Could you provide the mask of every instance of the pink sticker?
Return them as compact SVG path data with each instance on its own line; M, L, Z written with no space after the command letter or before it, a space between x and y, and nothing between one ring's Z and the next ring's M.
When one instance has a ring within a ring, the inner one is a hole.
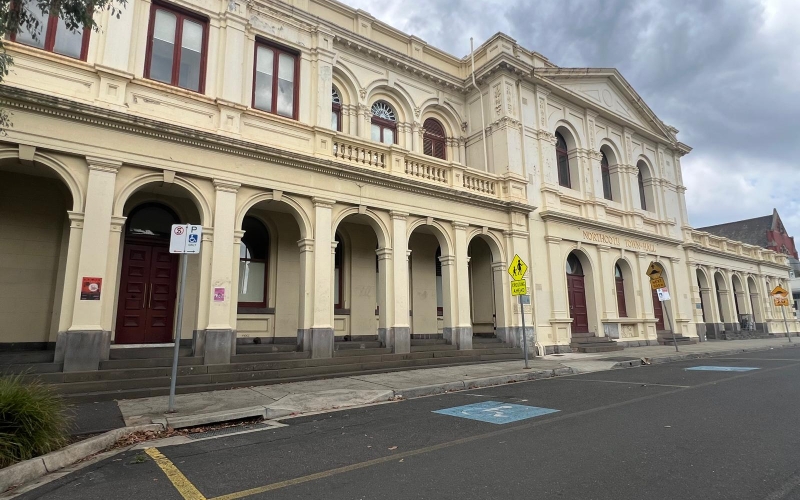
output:
M225 288L221 287L216 287L218 288L214 288L214 302L223 302L225 299Z

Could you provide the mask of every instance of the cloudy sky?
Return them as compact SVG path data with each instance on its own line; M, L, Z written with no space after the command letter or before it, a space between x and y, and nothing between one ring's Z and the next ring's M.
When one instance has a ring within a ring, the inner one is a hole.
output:
M381 3L370 0L343 0L347 4L365 10L385 22L461 58L469 53L469 36L475 37L476 46L498 31L505 32L524 46L548 57L553 63L565 67L616 67L663 121L679 129L679 139L695 149L682 161L690 221L695 227L766 215L777 208L788 230L800 242L800 69L800 27L795 23L800 14L800 0L397 0Z

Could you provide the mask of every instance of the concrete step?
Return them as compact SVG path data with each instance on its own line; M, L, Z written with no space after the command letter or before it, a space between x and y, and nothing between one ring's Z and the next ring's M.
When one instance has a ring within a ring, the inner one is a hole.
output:
M415 345L412 342L411 348L411 352L441 351L456 350L458 346L446 344Z
M174 346L165 346L163 347L133 347L129 348L119 347L111 347L109 358L113 360L128 359L173 358ZM179 356L192 356L192 347L181 347L179 350Z
M480 343L500 343L503 341L502 340L496 337L495 337L473 336L473 344Z
M0 365L0 374L31 374L60 372L63 368L63 363L53 363L51 362L47 363L41 362L43 363L32 363L18 364Z
M37 350L33 351L18 351L8 352L0 354L0 367L7 365L18 365L22 364L29 365L43 363L53 363L54 359L54 351L50 350Z
M336 351L345 350L374 349L383 347L382 342L378 341L338 341L334 343L334 348Z
M596 343L604 343L612 342L614 341L607 337L598 337L594 336L590 337L573 337L570 342L573 343L587 344Z
M172 358L128 359L112 359L100 362L100 370L114 370L144 368L159 368L172 366ZM203 365L203 357L179 357L179 366L192 366Z
M231 357L231 363L253 362L270 361L292 360L299 359L310 359L311 353L307 351L305 352L299 351L301 352L284 352L255 354L238 354Z
M575 345L571 344L572 349L582 353L595 353L606 352L621 351L625 348L613 342L606 344L580 345Z
M338 349L334 351L334 356L339 357L352 356L350 357L361 356L365 356L379 354L387 354L391 353L391 349L389 348L371 347L373 348L355 348L349 347L344 349Z
M297 344L238 344L236 348L236 354L259 354L266 353L289 352L297 352Z
M506 348L512 348L514 347L510 344L502 342L479 342L477 343L473 341L473 349L493 349L501 347Z
M416 346L439 345L449 345L447 341L443 338L433 339L415 339L411 338L411 346Z

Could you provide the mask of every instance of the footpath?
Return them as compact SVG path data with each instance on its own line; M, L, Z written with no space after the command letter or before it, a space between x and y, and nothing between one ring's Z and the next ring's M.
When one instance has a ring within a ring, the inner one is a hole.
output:
M100 434L80 441L65 448L0 470L0 500L8 498L70 473L70 465L95 455L95 461L122 450L101 452L134 433L151 433L155 436L169 428L176 429L211 425L253 418L272 420L298 415L368 404L433 395L454 391L576 374L773 349L800 347L799 339L774 338L768 339L729 341L714 341L679 346L680 352L676 352L674 346L655 346L627 348L623 351L593 354L567 353L530 359L530 369L524 369L524 360L419 369L386 373L355 375L336 378L189 394L177 394L175 412L167 415L168 397L158 397L76 405L74 411L78 427ZM169 437L164 444L158 440L142 443L137 447L176 444L189 441L187 437ZM24 487L3 496L5 489L37 480Z

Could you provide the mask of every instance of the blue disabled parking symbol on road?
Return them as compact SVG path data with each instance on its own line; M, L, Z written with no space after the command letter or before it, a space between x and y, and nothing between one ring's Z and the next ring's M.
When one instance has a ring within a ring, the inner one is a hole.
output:
M560 410L499 402L493 401L484 402L433 411L435 413L480 421L495 424L504 424L557 412Z
M710 371L733 372L743 372L755 370L760 369L755 367L748 367L726 366L698 366L694 367L687 368L684 370L697 371Z

